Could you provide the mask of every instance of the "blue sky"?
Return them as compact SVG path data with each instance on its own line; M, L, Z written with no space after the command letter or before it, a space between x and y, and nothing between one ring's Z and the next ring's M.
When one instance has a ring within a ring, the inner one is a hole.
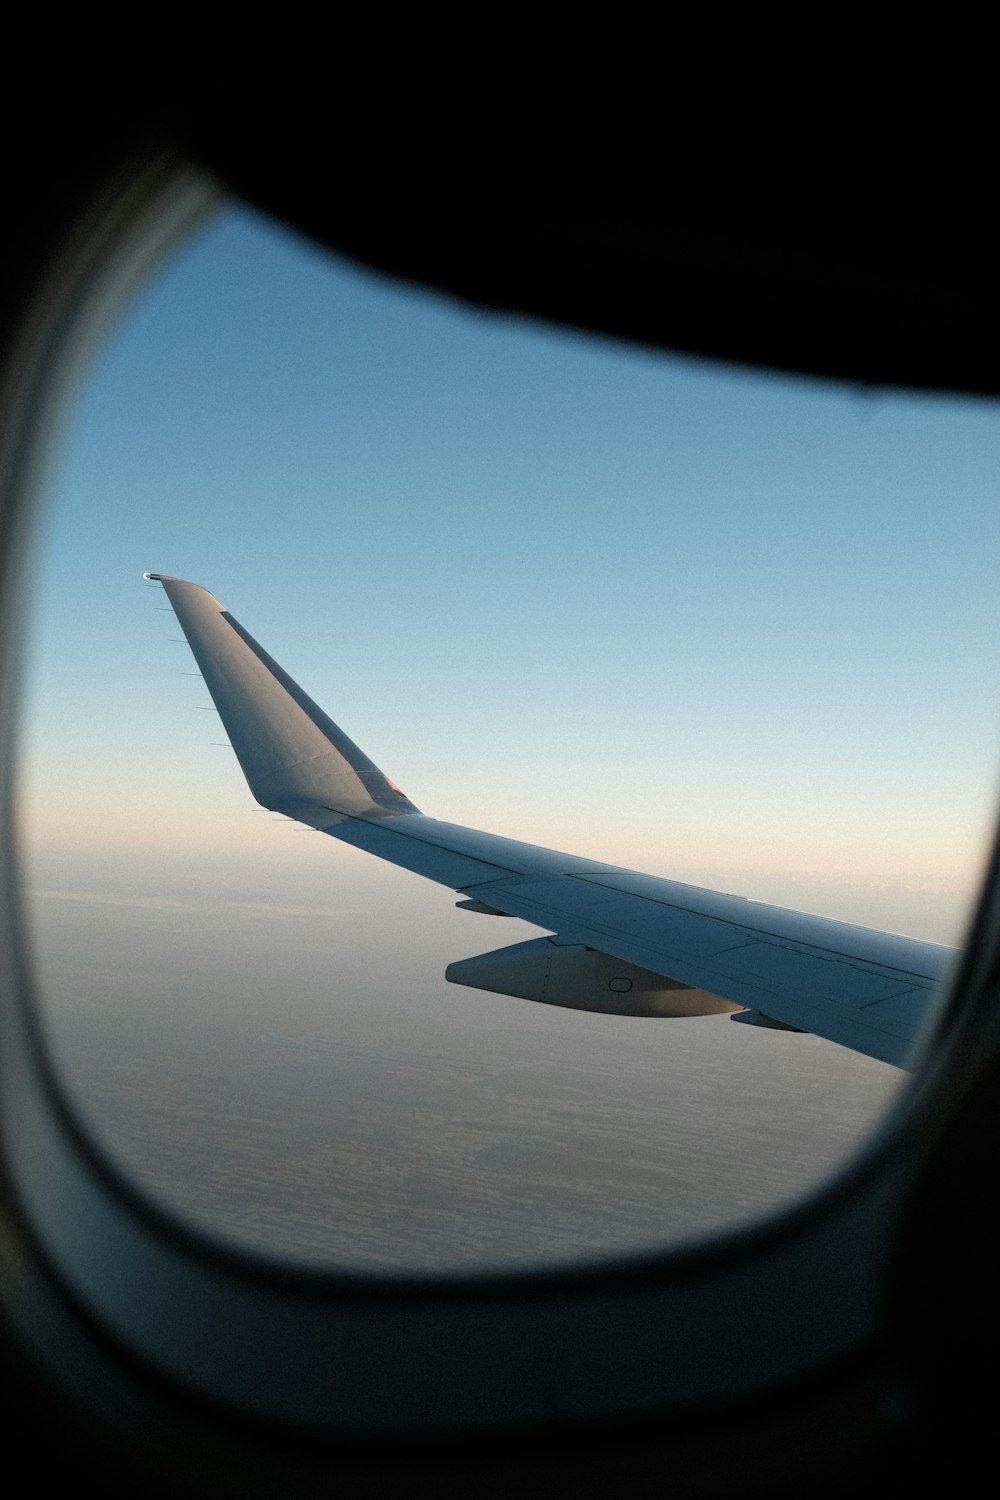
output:
M997 776L998 414L985 402L885 393L717 367L475 311L341 264L239 207L209 219L146 289L104 347L70 421L39 549L25 729L25 826L32 845L83 871L90 854L116 850L132 869L171 850L256 848L257 822L206 701L159 594L140 580L147 568L206 585L426 812L539 843L946 941L955 934L982 858Z

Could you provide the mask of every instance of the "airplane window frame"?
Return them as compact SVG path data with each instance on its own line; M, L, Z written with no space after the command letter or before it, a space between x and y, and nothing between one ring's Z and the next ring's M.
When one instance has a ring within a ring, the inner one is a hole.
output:
M656 1419L680 1420L801 1388L831 1371L855 1368L872 1354L890 1301L895 1247L924 1159L997 1053L998 1024L991 1015L991 984L997 967L998 889L995 859L953 991L914 1080L881 1130L835 1180L772 1220L701 1245L574 1269L428 1279L306 1272L223 1246L175 1222L102 1156L69 1106L46 1053L31 998L30 963L20 936L16 866L10 857L4 863L3 1147L10 1184L3 1210L62 1289L64 1318L82 1320L125 1359L216 1410L280 1429L356 1439L502 1434ZM6 374L7 506L2 588L5 815L10 836L13 747L24 559L56 418L94 339L148 265L214 191L182 156L150 147L75 230L24 324Z

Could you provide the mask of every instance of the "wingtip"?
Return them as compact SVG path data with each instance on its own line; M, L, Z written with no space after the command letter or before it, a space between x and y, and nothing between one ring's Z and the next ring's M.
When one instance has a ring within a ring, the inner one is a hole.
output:
M142 576L145 581L161 581L161 575L146 571Z

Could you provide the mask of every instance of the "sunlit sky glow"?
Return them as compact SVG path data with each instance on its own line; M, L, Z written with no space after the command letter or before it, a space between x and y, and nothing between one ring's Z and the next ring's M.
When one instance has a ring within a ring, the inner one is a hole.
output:
M983 856L997 782L998 413L986 402L886 393L728 369L482 313L341 264L239 207L212 217L156 278L110 339L70 421L39 553L24 740L24 826L54 884L83 896L110 859L124 884L158 861L182 871L187 851L241 852L321 881L331 862L357 858L331 841L279 829L253 806L209 702L159 590L140 581L147 568L206 585L426 813L589 856L942 941L955 941Z

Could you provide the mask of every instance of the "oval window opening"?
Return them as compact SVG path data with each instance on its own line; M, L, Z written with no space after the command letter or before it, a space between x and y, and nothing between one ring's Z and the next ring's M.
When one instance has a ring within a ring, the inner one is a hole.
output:
M908 1076L870 1038L902 1035L948 965L923 946L959 943L990 833L996 764L996 601L995 412L959 398L883 394L702 364L489 315L367 275L234 206L204 225L146 291L99 359L75 414L36 566L20 795L25 891L47 1034L67 1088L95 1136L137 1183L173 1212L228 1242L309 1266L435 1273L562 1264L667 1247L772 1214L828 1178L868 1137ZM286 693L304 754L256 764L262 737L235 684ZM811 1031L847 1005L854 1029L841 1045ZM302 779L329 740L346 766ZM811 917L873 930L855 944ZM190 583L222 602L205 616Z

